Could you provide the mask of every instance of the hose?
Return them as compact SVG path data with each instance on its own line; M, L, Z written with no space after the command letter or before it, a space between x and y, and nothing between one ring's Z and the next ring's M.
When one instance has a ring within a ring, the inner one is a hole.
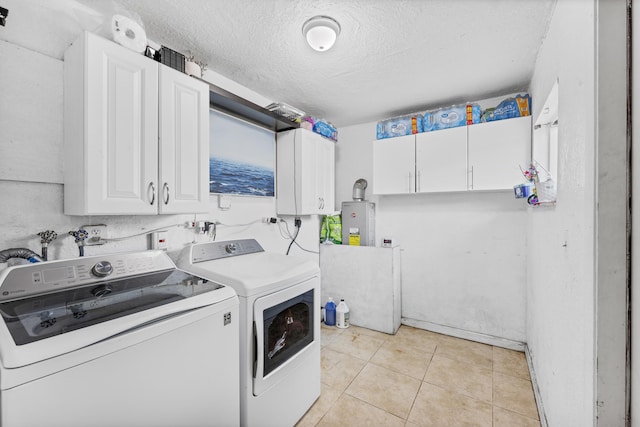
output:
M75 241L75 242L78 246L79 252L79 256L82 257L84 256L84 241L88 238L88 234L86 230L82 229L80 229L76 231L69 231L68 234L74 237Z
M42 258L45 262L48 260L48 244L52 242L53 240L57 238L57 233L52 230L47 230L36 234L41 237L42 251Z
M0 263L5 263L11 258L22 258L27 260L33 263L42 261L42 258L36 253L28 249L24 248L11 248L4 250L0 251Z

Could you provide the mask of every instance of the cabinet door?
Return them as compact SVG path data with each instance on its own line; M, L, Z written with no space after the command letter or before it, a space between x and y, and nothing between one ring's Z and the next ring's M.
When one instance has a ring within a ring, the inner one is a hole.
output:
M469 190L487 190L510 189L515 185L523 181L523 177L519 166L526 167L530 162L531 118L527 117L509 119L473 125L468 127L469 173Z
M373 177L372 190L374 194L392 194L413 193L415 190L415 135L408 135L401 137L377 140L373 142Z
M296 177L296 182L294 182L296 198L294 202L297 208L296 210L297 214L304 215L316 214L320 211L321 201L318 192L321 178L319 169L318 158L318 148L320 135L301 129L297 129L295 138L296 158L294 166Z
M319 201L319 209L318 213L327 214L334 212L334 202L335 168L334 164L335 160L335 143L325 138L321 137L316 144L317 162L317 193Z
M467 126L417 134L416 137L416 192L424 192L466 191L467 187Z
M87 137L84 142L86 153L86 214L153 214L157 212L158 194L158 166L157 161L158 139L158 63L112 42L88 33L85 48L86 63L77 66L86 66L85 99L85 130Z
M317 134L305 129L297 129L279 133L277 137L277 214L296 215L309 215L334 212L335 158L335 143Z
M208 203L209 149L209 114L208 107L209 97L208 86L204 83L168 67L160 67L159 79L160 91L159 95L160 109L159 113L160 121L159 181L160 185L159 198L159 213L181 213L206 212Z

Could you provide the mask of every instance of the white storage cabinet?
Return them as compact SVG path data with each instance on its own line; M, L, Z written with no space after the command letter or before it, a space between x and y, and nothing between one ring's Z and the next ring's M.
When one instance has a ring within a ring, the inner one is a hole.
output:
M467 135L466 126L444 130L379 140L374 141L373 148L373 194L405 194L427 192L462 191L467 190Z
M519 167L527 168L530 162L531 116L523 117L476 124L468 127L469 190L480 190L513 189L514 185L523 182L523 176Z
M504 190L511 189L523 179L519 166L527 166L529 162L531 138L531 117L522 117L411 135L373 141L373 194L401 194L479 190Z
M416 134L416 192L434 192L463 191L467 189L467 126Z
M65 52L64 75L64 152L65 214L75 215L142 214L203 212L207 210L209 141L208 136L208 88L206 84L101 37L86 32Z
M373 177L372 190L374 194L403 194L415 192L415 134L405 136L387 139L376 140L373 144Z
M277 213L283 215L301 215L328 214L334 212L335 176L335 143L327 138L306 129L301 128L277 133Z

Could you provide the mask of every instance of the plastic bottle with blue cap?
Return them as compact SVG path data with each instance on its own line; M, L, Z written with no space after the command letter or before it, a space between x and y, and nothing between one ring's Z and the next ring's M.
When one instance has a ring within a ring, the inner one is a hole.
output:
M329 297L327 302L325 305L325 324L328 326L335 326L336 324L336 305L332 298L330 297Z

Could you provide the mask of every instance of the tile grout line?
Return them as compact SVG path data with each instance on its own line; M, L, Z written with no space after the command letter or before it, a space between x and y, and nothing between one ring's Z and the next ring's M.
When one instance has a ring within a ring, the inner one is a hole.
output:
M410 408L408 412L407 418L405 420L405 427L409 420L409 418L414 407L421 389L425 383L425 379L434 357L439 344L436 343L434 350L430 355L428 364L423 375L421 380L417 391Z

